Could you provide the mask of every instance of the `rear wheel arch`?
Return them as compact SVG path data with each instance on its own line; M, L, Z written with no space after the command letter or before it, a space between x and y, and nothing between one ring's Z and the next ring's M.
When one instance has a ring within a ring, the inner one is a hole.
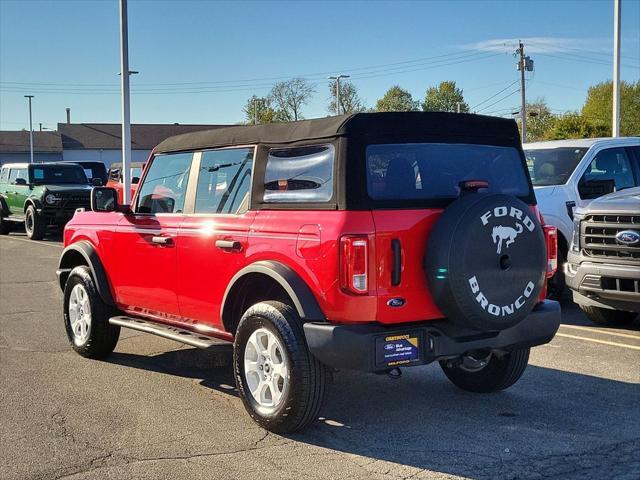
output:
M289 267L279 262L269 261L262 261L251 264L239 271L230 281L223 298L221 309L221 317L223 325L228 332L234 333L241 318L245 311L251 306L262 301L274 300L283 302L293 307L303 321L323 320L325 317L311 290L298 274Z
M83 265L89 267L92 276L96 284L96 288L104 303L111 306L115 305L106 273L99 257L95 249L92 244L86 241L82 241L72 244L64 249L59 261L58 269L58 273L60 288L64 290L66 282L73 268Z

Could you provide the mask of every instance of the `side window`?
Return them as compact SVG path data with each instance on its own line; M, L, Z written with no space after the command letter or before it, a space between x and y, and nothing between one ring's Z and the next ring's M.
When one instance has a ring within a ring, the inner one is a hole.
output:
M8 179L8 175L9 169L7 168L2 168L0 171L0 183L7 183Z
M154 158L150 166L145 180L140 189L137 211L139 213L181 213L183 210L189 174L193 153L180 153L176 154L159 155Z
M27 169L21 169L11 168L9 174L9 183L14 184L15 184L17 178L21 178L25 180L25 181L29 179L27 179Z
M264 194L263 201L267 203L283 203L292 202L296 203L327 202L333 197L333 177L335 150L333 144L280 149L272 149L268 156L265 174Z
M602 183L608 182L613 184L616 191L621 189L633 187L635 183L630 161L624 149L622 148L611 148L600 151L594 158L588 167L582 178L581 183L593 182Z
M254 153L254 147L249 148L216 150L203 152L196 193L195 208L195 213L225 213L230 214L239 213L239 210L250 190L252 168Z

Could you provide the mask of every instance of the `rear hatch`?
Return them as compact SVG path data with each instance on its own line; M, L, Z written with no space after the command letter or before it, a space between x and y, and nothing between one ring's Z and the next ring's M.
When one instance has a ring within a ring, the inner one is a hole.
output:
M443 314L435 304L429 290L424 264L429 235L443 210L460 195L462 182L473 180L485 180L489 186L485 191L515 196L529 204L536 204L522 151L515 147L458 143L398 143L394 144L373 144L366 147L367 194L374 208L372 212L375 225L376 292L378 297L377 320L383 323L398 323L442 318Z

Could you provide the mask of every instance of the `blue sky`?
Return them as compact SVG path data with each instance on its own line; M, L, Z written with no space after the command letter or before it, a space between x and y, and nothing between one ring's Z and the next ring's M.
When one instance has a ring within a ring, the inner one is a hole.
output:
M471 107L492 114L506 114L518 105L516 59L511 55L519 37L535 63L535 72L528 75L527 98L544 97L555 112L577 109L582 105L588 86L611 78L613 0L547 1L293 2L129 1L130 68L141 73L132 77L132 121L138 123L235 123L243 120L242 106L252 94L265 95L276 78L305 77L318 86L313 100L302 112L308 118L326 115L329 92L325 79L328 73L348 73L370 107L395 83L405 88L422 100L426 88L445 80L456 80ZM52 128L65 119L65 107L71 107L73 122L120 122L118 1L58 1L0 0L0 129L29 128L25 94L34 94L34 124ZM640 79L640 0L623 0L622 78L631 82Z

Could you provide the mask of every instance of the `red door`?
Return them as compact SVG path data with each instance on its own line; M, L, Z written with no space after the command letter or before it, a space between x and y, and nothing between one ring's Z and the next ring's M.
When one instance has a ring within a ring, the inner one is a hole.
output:
M179 213L168 215L125 215L118 225L115 244L116 267L112 272L116 301L119 307L130 312L174 321L178 319L179 311L176 293L178 230L185 217Z
M198 174L194 202L194 215L189 215L181 225L178 237L178 299L181 316L205 329L222 330L220 308L225 291L232 278L245 264L249 230L256 214L247 210L254 151L253 147L205 151L195 161Z

